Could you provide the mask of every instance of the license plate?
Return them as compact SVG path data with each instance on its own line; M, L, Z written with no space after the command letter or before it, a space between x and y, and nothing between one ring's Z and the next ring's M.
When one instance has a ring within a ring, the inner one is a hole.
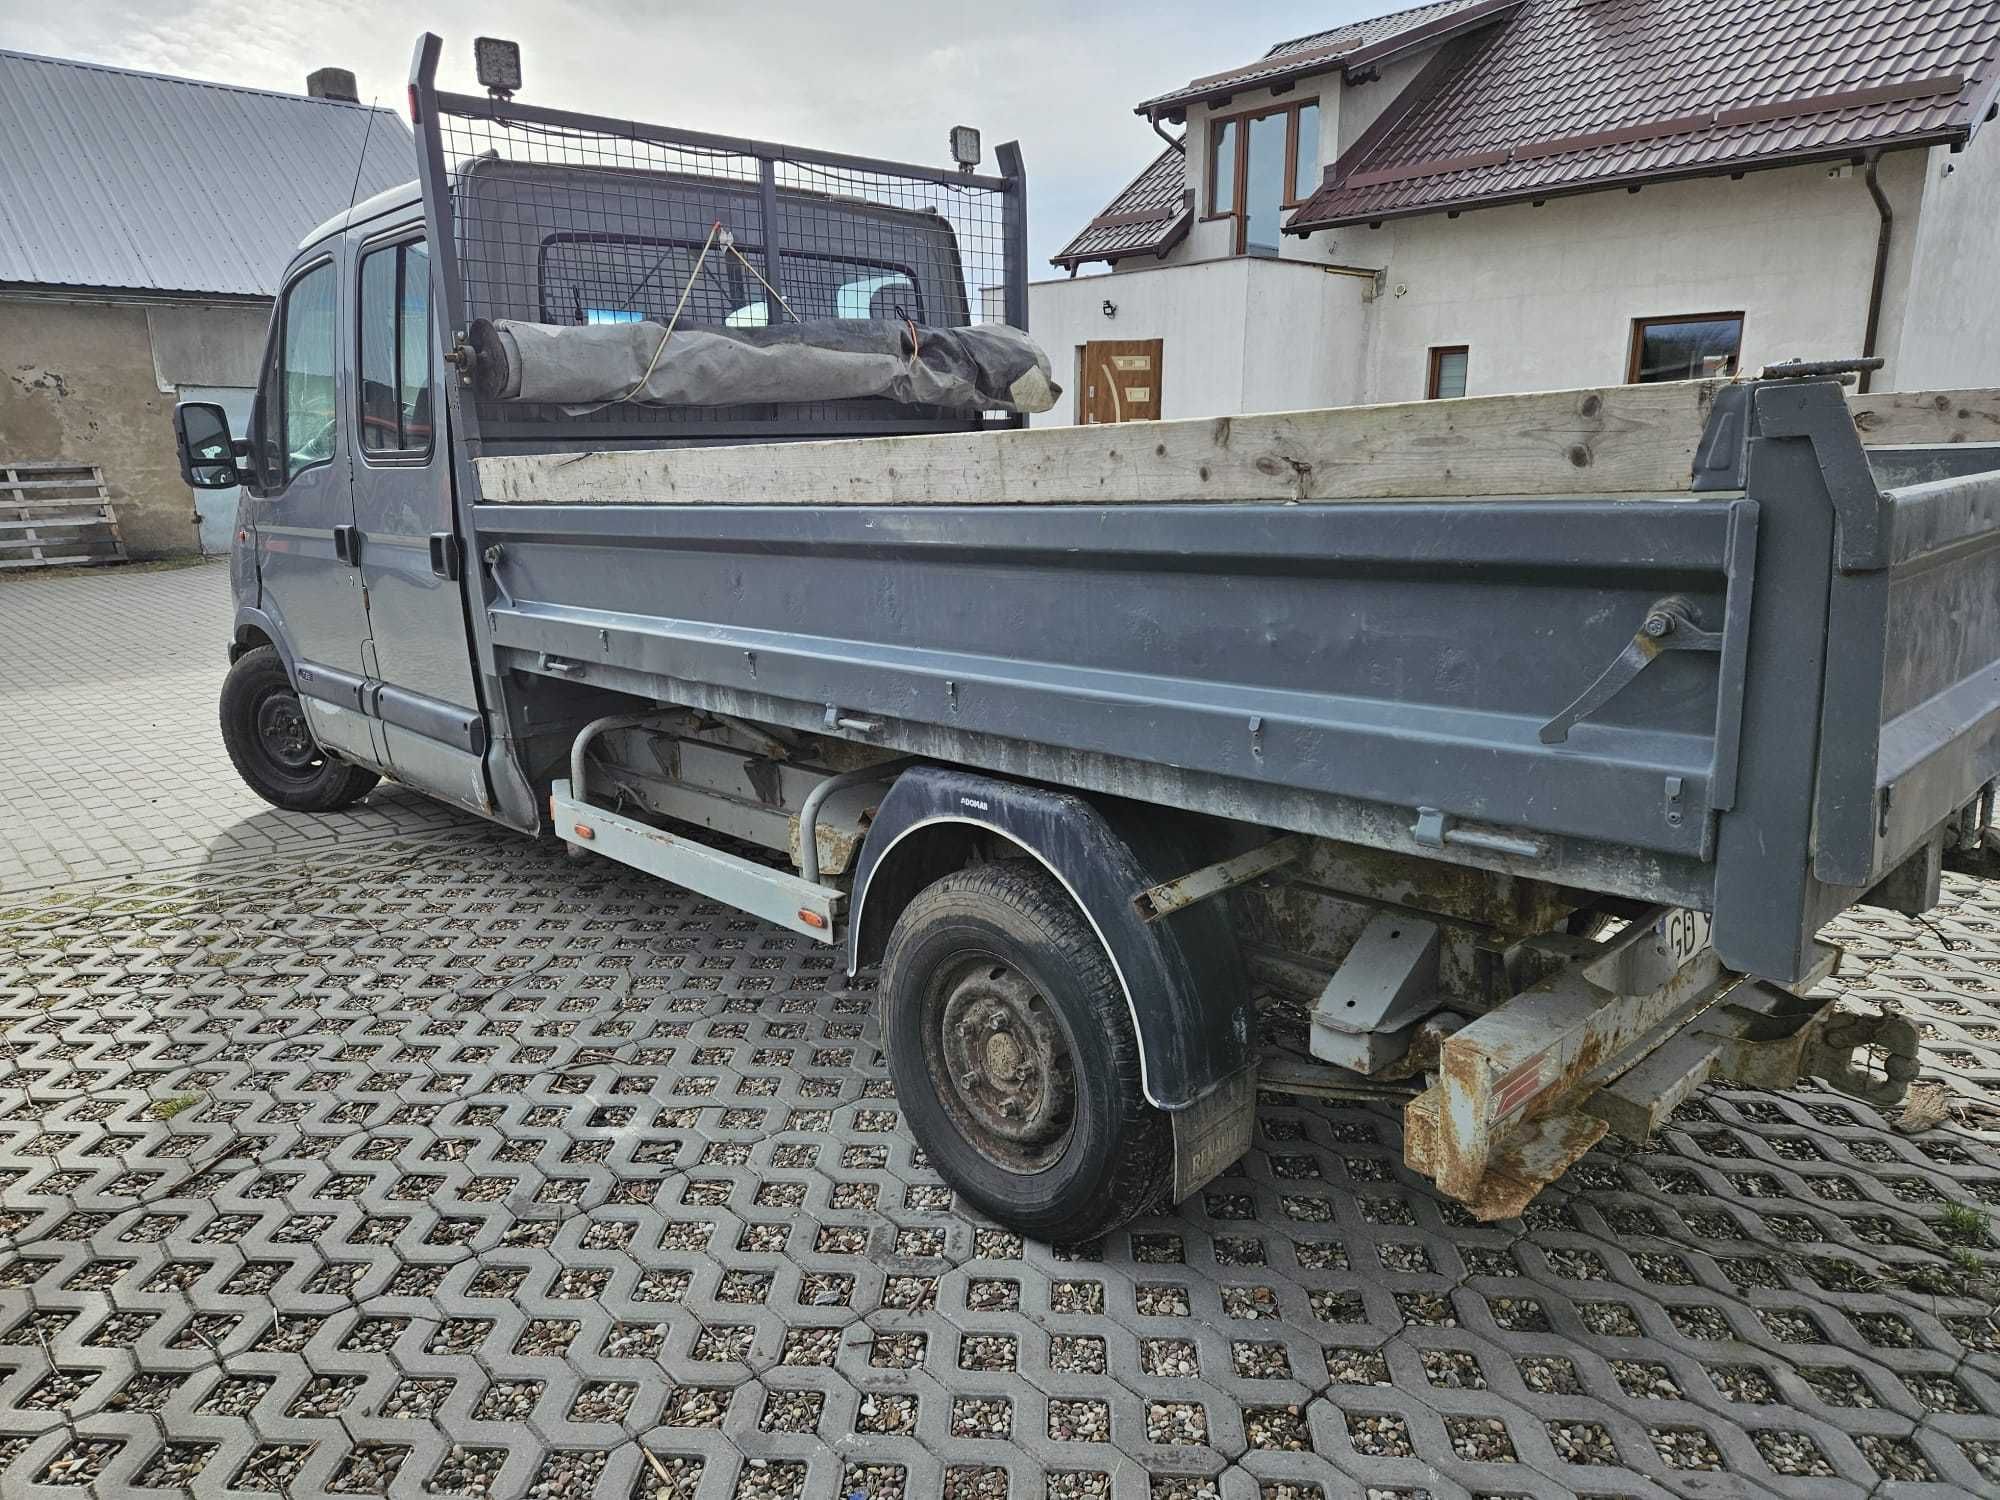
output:
M1712 921L1708 914L1693 909L1678 909L1665 914L1655 923L1656 946L1678 966L1710 946Z

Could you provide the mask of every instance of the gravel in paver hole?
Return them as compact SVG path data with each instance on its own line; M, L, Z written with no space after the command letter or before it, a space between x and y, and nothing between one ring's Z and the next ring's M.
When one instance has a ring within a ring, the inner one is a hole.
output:
M950 1430L953 1437L1005 1439L1011 1436L1012 1422L1012 1403L1004 1398L967 1396L954 1398L951 1409Z
M1107 1402L1084 1399L1051 1399L1048 1404L1048 1437L1060 1441L1103 1442L1110 1440L1110 1408Z
M1347 1413L1346 1423L1351 1443L1358 1453L1374 1457L1412 1457L1415 1451L1406 1424L1402 1418L1391 1415Z
M1110 1489L1110 1477L1108 1473L1097 1471L1055 1471L1049 1473L1046 1480L1046 1500L1104 1500Z
M1463 1459L1480 1462L1517 1462L1517 1456L1505 1423L1497 1418L1474 1416L1448 1416L1443 1420L1454 1454Z
M1616 1465L1619 1461L1616 1448L1609 1432L1599 1424L1581 1421L1547 1421L1545 1425L1549 1439L1559 1458L1568 1463L1584 1465Z
M693 1500L705 1470L705 1459L694 1455L655 1454L644 1449L630 1500Z
M1835 1470L1815 1441L1805 1433L1779 1429L1751 1430L1749 1437L1766 1463L1777 1473L1789 1477L1832 1477Z
M841 1494L851 1500L859 1496L869 1500L903 1500L907 1472L902 1466L878 1463L848 1463L841 1482Z
M1008 1493L1008 1474L1004 1468L956 1465L946 1468L942 1494L943 1500L1006 1500Z
M1300 1406L1247 1407L1243 1413L1247 1439L1251 1447L1291 1452L1311 1451L1312 1445L1308 1424Z

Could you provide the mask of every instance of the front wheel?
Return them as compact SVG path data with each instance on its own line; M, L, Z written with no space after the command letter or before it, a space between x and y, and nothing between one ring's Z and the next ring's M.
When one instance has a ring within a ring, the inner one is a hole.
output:
M346 807L367 793L380 779L375 773L328 755L314 740L301 702L274 647L265 644L246 652L233 664L225 680L220 699L220 727L225 746L242 780L264 800L284 810L325 813Z
M1011 1228L1059 1243L1099 1235L1150 1209L1164 1197L1172 1177L1171 1121L1143 1097L1137 1043L1125 994L1097 936L1057 880L1026 861L1007 861L954 872L922 890L900 917L887 945L882 971L883 1021L892 1078L912 1130L942 1176L971 1203Z

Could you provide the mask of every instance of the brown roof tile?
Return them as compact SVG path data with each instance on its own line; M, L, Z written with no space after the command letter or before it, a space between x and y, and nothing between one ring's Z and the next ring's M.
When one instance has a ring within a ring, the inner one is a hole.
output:
M1277 44L1255 62L1191 80L1188 84L1140 103L1134 111L1157 118L1181 116L1187 104L1328 71L1412 33L1450 30L1452 23L1475 20L1481 15L1514 9L1521 0L1434 0L1427 4L1349 24Z
M1411 90L1409 100L1330 171L1329 182L1293 215L1287 228L1302 230L1674 176L1723 172L1897 144L1969 137L2000 87L2000 0L1529 0L1507 23L1468 38Z
M1186 190L1184 157L1180 150L1169 146L1057 255L1052 258L1052 263L1071 267L1091 260L1112 260L1128 255L1161 253L1179 239L1191 223L1192 207Z

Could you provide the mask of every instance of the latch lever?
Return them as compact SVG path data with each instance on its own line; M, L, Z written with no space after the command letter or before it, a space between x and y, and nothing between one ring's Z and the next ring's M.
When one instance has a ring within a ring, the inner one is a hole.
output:
M1572 727L1624 690L1651 661L1664 652L1677 650L1721 652L1723 633L1703 630L1695 622L1686 601L1670 596L1652 604L1637 632L1621 652L1579 696L1538 730L1541 742L1551 744L1565 742Z

